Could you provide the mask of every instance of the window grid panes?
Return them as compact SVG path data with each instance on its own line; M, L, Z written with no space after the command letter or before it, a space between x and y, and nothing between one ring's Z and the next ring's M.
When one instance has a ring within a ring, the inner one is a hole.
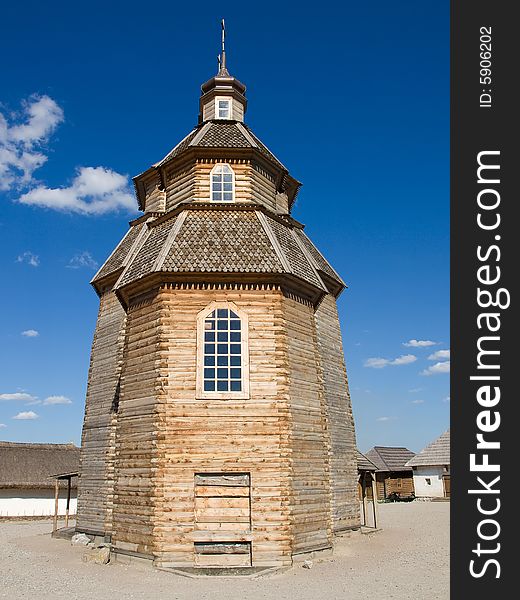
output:
M218 100L218 118L221 119L229 119L230 117L230 101L228 100Z
M204 321L204 392L242 392L242 334L240 317L230 309L220 308L211 312Z
M211 179L211 199L215 202L233 202L233 172L229 165L217 165L212 172Z

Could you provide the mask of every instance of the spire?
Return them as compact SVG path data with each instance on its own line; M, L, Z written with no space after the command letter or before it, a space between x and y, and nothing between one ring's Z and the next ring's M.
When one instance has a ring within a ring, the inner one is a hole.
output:
M201 92L199 122L216 119L226 119L242 121L247 107L247 101L245 97L246 86L230 74L227 69L226 58L226 31L224 18L221 21L221 52L218 56L218 71L216 75L204 83L201 87Z
M218 76L229 76L229 72L227 71L226 64L225 36L226 38L225 22L223 18L221 21L221 53L219 56L219 69Z

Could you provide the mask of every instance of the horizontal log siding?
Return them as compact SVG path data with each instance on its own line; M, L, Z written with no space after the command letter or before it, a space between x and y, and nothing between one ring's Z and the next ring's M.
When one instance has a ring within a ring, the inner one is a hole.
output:
M323 388L321 372L316 345L316 332L312 307L285 297L284 302L285 325L287 340L287 357L289 368L289 388L291 419L291 435L290 439L292 474L292 495L293 553L299 553L332 546L331 498L329 462L329 439L327 429L327 419L323 397Z
M154 547L153 533L154 519L154 497L156 486L154 465L156 461L157 405L165 395L164 387L167 376L164 348L161 344L161 304L155 298L134 306L130 306L128 310L126 336L116 437L116 474L113 519L113 543L116 548L152 555Z
M235 175L235 202L244 202L251 201L253 197L251 183L251 168L249 161L243 160L241 161L228 159L224 158L211 161L198 161L195 168L195 184L193 194L193 198L197 201L202 201L206 202L210 201L210 176L212 168L218 163L228 163L233 170Z
M288 449L287 368L281 291L187 290L163 289L159 295L161 364L160 371L165 393L160 396L157 407L156 495L154 531L157 563L167 566L193 566L195 559L194 542L217 541L227 542L252 541L252 565L261 566L291 564L290 499L290 478ZM214 301L232 301L249 316L250 400L219 399L215 400L196 399L196 319L198 312ZM245 522L197 523L194 513L194 474L203 472L251 473L251 491L252 530Z
M324 393L329 421L331 452L332 510L334 531L360 525L359 503L357 497L357 476L356 441L351 402L348 386L336 300L332 295L326 295L315 313L319 354L323 368Z
M80 476L78 486L77 529L105 533L111 532L114 471L114 436L116 420L115 404L122 359L122 350L124 337L125 313L114 293L109 291L101 295L99 313L92 348L88 380L80 459Z
M192 200L194 196L195 182L195 168L192 164L179 169L176 169L167 173L166 178L166 211L171 210L182 202Z
M165 191L160 189L160 180L158 175L156 174L154 178L146 182L145 187L146 200L145 201L145 212L160 212L165 210L166 202L166 196Z
M262 204L273 211L277 211L277 196L275 183L272 177L255 165L251 172L252 186L253 196L256 202Z
M397 473L376 473L376 483L378 498L383 499L393 492L397 492L402 496L408 496L414 493L414 487L413 476L411 472Z

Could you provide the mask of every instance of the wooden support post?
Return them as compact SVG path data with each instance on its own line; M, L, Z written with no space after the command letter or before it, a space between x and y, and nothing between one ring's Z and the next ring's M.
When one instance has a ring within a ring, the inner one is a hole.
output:
M53 531L54 533L57 529L58 518L59 494L59 481L56 477L55 484L55 508L53 524Z
M66 514L65 512L65 527L68 527L69 519L69 509L70 505L71 489L71 477L70 475L67 479L68 484L67 491Z
M363 515L363 522L362 524L366 526L367 525L366 516L366 489L365 474L363 471L362 476L362 495Z
M373 504L373 510L374 528L377 528L377 489L375 478L375 474L371 474L372 498Z

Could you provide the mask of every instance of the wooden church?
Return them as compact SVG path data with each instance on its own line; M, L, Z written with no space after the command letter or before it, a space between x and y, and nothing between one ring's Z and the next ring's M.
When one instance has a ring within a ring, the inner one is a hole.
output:
M133 179L141 213L91 282L101 300L93 342L83 429L76 529L111 541L113 552L149 559L162 568L241 567L289 566L298 555L332 548L334 535L360 526L357 486L356 440L335 300L346 286L291 214L300 184L243 121L247 106L245 85L228 73L224 47L218 73L201 86L199 124L161 160Z

